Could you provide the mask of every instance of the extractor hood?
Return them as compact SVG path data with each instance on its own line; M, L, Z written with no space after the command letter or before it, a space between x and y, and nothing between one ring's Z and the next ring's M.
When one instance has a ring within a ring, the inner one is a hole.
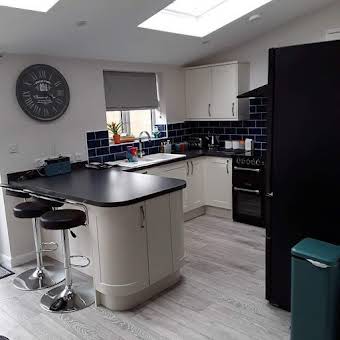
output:
M236 98L255 98L264 97L268 97L268 85L264 85L264 86L259 87L255 89L240 95Z

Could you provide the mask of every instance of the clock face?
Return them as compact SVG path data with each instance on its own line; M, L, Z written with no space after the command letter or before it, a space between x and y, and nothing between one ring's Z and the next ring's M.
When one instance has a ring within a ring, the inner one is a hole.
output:
M23 111L32 118L42 121L51 121L56 119L63 115L69 106L70 98L70 93L68 85L65 79L60 72L51 66L38 64L39 65L33 65L25 69L20 75L17 81L16 90L16 94L18 102Z

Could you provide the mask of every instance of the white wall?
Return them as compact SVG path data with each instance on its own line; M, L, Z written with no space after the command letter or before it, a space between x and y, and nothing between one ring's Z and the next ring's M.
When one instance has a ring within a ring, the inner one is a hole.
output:
M83 159L87 159L85 135L86 131L101 130L106 129L105 103L103 83L103 70L116 70L157 72L160 80L160 90L161 110L166 113L169 122L183 121L185 112L184 79L183 70L172 66L141 64L128 64L112 62L57 58L42 56L31 56L7 55L0 59L0 170L2 181L6 180L6 173L30 169L35 166L34 159L61 153L68 154L80 153ZM71 94L71 101L67 112L59 119L50 123L40 123L28 117L20 108L17 102L15 94L16 79L25 67L37 63L45 63L57 68L64 76L68 82ZM11 209L17 200L5 197L5 210L0 208L0 255L16 257L26 253L30 253L33 249L33 243L30 223L18 221L13 218ZM10 144L17 144L19 152L11 155L8 151Z
M256 39L233 50L229 50L223 51L214 56L205 59L200 62L205 63L213 63L234 60L251 62L251 76L250 83L251 89L266 84L268 80L268 48L275 47L323 41L325 40L325 34L328 29L340 28L340 1L333 5L316 13L296 19L285 25Z

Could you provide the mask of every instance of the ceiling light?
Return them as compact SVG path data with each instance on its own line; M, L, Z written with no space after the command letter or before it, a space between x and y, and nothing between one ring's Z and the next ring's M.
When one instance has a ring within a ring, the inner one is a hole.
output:
M34 11L41 12L47 12L60 0L0 0L0 6L2 6L21 9Z
M153 16L142 23L138 27L198 37L203 37L234 21L268 3L274 0L175 0L174 2L157 13Z

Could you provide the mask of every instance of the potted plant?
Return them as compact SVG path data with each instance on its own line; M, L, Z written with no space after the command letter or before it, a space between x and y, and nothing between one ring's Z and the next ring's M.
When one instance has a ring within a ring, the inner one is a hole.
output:
M122 129L123 123L121 122L117 123L113 122L111 124L107 124L108 129L113 135L113 140L115 144L120 144L120 132Z

